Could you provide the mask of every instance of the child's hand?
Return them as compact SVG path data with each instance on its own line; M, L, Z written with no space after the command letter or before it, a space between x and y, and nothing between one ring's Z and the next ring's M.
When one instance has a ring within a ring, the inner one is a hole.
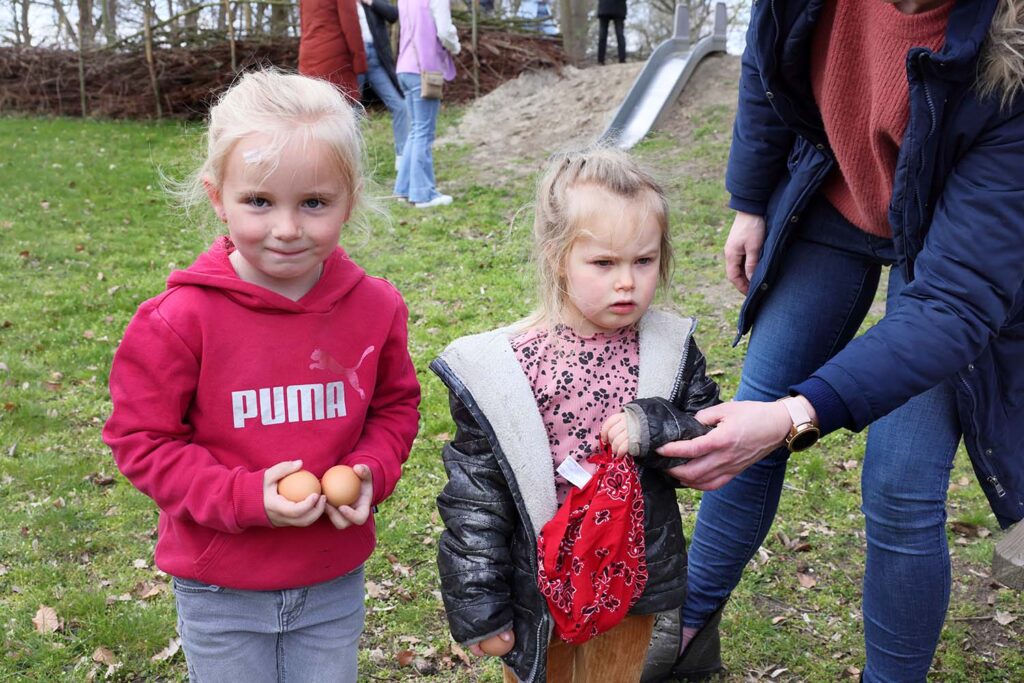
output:
M344 529L353 525L363 525L369 517L373 493L372 472L366 465L358 464L353 469L361 480L360 495L353 506L343 505L337 508L328 504L325 508L327 515L334 526L338 529Z
M628 454L629 438L627 420L625 412L620 411L607 418L601 429L601 439L602 443L608 444L615 456L620 457Z
M264 504L267 515L273 526L278 527L291 526L302 527L309 526L321 516L327 503L324 495L311 493L306 499L298 503L290 501L279 494L277 490L278 482L286 476L301 469L302 460L281 462L267 469L264 474L263 491Z
M515 643L515 638L514 634L511 630L507 630L476 643L469 646L469 650L473 655L478 657L493 656L500 656L505 654L513 648ZM481 646L486 647L487 652Z

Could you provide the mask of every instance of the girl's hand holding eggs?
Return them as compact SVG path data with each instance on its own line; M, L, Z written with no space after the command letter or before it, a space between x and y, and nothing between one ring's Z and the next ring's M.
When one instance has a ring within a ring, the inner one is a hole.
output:
M326 513L336 528L343 529L353 525L363 525L369 517L373 491L371 471L367 465L359 464L352 468L338 466L331 468L321 480L325 495L341 502L337 506L333 503L326 506Z
M282 462L266 470L264 477L264 504L268 518L274 526L309 526L326 510L330 520L336 528L343 529L354 524L361 525L368 520L373 491L371 470L365 465L356 465L354 469L343 465L332 466L320 479L310 472L301 469L301 460Z
M308 526L321 516L326 506L326 498L320 494L320 481L312 474L301 469L302 460L280 462L265 471L263 484L264 506L267 516L273 526Z

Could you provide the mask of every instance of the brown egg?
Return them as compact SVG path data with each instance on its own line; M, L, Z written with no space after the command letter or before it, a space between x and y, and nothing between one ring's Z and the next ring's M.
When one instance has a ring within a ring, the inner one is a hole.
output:
M279 480L278 485L278 493L285 498L294 502L300 502L304 500L312 493L321 494L321 488L320 483L316 476L310 472L305 470L299 470Z
M493 656L502 656L508 653L514 647L514 634L508 642L500 638L500 633L483 640L479 643L480 649L486 654Z
M322 490L330 504L335 507L339 507L343 505L351 505L356 502L359 497L362 481L352 468L342 465L337 465L327 470L321 479Z

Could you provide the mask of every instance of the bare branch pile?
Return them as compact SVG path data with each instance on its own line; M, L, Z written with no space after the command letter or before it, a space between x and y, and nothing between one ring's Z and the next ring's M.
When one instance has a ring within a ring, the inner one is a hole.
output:
M85 115L107 118L155 119L158 111L143 44L81 53L73 50L6 47L0 48L0 112L72 116L83 116L80 83L84 81ZM191 42L185 47L156 46L152 52L162 116L180 119L199 119L206 113L214 96L232 81L230 44L226 39ZM479 89L481 96L525 71L562 67L567 61L558 41L541 35L481 26L478 35ZM269 65L290 69L297 68L298 39L290 37L238 40L235 45L239 71ZM463 101L474 98L473 55L469 26L460 26L464 49L457 58L457 80L446 88L445 98L450 101Z

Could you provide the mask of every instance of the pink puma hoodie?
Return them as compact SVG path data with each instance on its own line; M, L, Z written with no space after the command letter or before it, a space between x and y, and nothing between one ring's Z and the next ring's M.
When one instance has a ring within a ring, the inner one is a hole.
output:
M140 305L114 357L110 378L113 412L102 433L122 473L160 507L156 565L170 575L233 588L263 590L303 587L342 576L365 562L375 546L374 521L337 531L325 515L307 528L272 528L264 510L262 486L265 469L283 460L302 459L304 468L318 476L335 464L366 464L373 473L374 505L391 495L418 428L420 388L407 348L407 309L398 291L385 280L368 276L339 248L326 260L319 282L298 302L239 279L227 258L234 245L222 236L186 270L171 273L166 291Z

